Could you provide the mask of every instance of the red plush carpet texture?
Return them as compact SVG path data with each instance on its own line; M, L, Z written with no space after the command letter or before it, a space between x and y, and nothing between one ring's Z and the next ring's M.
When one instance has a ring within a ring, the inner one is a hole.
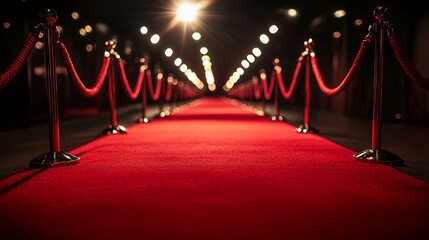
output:
M205 98L196 101L182 110L165 118L159 118L147 124L136 124L127 128L128 134L103 136L69 152L82 158L78 164L44 169L29 169L0 181L0 240L16 239L203 239L259 239L263 240L296 239L429 239L429 185L388 166L356 161L353 157L354 152L314 134L301 134L296 132L295 127L283 122L273 122L227 98Z

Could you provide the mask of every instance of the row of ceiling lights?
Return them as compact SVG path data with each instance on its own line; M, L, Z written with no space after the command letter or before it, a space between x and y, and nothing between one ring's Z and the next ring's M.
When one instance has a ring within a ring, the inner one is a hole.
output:
M251 63L255 62L256 58L262 54L261 50L256 46L241 62L241 66L237 68L229 78L223 87L224 91L229 91L245 72L245 69L249 68ZM210 58L207 54L208 50L205 46L200 49L202 64L205 71L206 82L207 82L209 91L214 91L216 88L214 75L211 68L212 64ZM183 62L181 58L177 57L174 61L174 65L178 67L197 88L202 89L204 88L204 84L196 74ZM194 5L186 4L179 8L177 16L181 21L187 22L192 20L191 16L196 18L196 11L198 10ZM79 30L80 35L84 36L92 31L91 25L87 25ZM288 17L296 17L299 13L294 9L287 9L286 13ZM269 37L265 34L261 34L259 38L260 42L264 44L269 44ZM340 18L346 15L345 10L338 10L333 13L335 18ZM160 40L160 36L157 34L153 34L150 39L153 44L157 44ZM278 27L275 24L269 27L269 33L274 34L278 31ZM193 39L197 41L201 39L201 34L195 31L192 35ZM167 57L171 57L174 51L170 48L167 48L164 53ZM144 26L139 31L145 36L148 32L148 28ZM77 12L72 12L71 16L73 19L78 20L79 16ZM362 20L356 20L354 24L358 26L362 24ZM87 49L87 51L91 51L93 49ZM8 28L7 24L4 28ZM339 36L334 34L334 37Z
M174 61L174 65L178 67L180 71L184 73L187 78L199 89L201 90L203 89L205 85L204 84L193 70L189 68L187 64L183 62L183 61L180 57L176 57ZM161 39L161 37L157 34L153 34L150 39L151 43L154 44L158 44ZM164 53L167 58L173 57L174 51L172 48L169 47L165 49ZM142 26L140 29L141 34L145 35L149 33L149 29L146 26Z
M222 89L225 91L229 91L241 77L245 72L245 69L248 69L250 66L250 64L255 62L257 57L261 56L262 52L259 47L254 47L251 52L246 57L246 59L241 60L241 66L237 67L236 71L234 71L226 82ZM269 37L266 33L259 35L259 39L261 43L265 45L269 43ZM276 34L278 31L278 27L275 25L271 25L269 28L269 32L272 34Z
M223 90L227 92L234 86L236 82L238 82L241 76L245 73L244 69L250 68L250 63L253 63L255 61L255 57L259 57L262 53L258 47L252 48L252 54L248 54L246 58L241 61L241 65L232 74L226 82L224 86L223 85ZM284 12L286 16L290 18L294 18L298 16L298 11L295 9L285 9ZM333 16L336 18L341 18L346 15L346 11L341 9L333 12ZM261 34L259 38L260 42L264 44L269 44L269 37L265 34ZM269 29L269 33L273 34L277 33L278 29L277 25L271 25ZM362 23L362 19L357 19L353 22L356 26L360 26ZM337 31L333 33L333 38L339 38L341 35L341 33Z
M214 91L216 88L214 75L211 67L212 65L211 59L208 53L208 47L201 47L200 50L202 63L205 73L206 80L208 87L209 91ZM185 3L178 7L176 18L181 21L187 22L191 21L197 16L198 6L189 3ZM174 60L174 64L178 67L180 71L184 72L187 77L197 88L202 90L205 86L196 73L189 68L182 60L182 59L178 57ZM160 40L160 36L157 34L153 34L150 40L153 44L157 44ZM195 41L199 41L202 37L199 32L193 32L192 37ZM166 57L170 58L173 54L174 51L170 48L167 48L164 53ZM140 32L145 36L148 32L148 28L144 26L140 28Z

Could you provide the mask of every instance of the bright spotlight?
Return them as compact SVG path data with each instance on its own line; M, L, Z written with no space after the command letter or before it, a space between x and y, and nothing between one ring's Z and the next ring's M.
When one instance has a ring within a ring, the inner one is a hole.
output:
M260 36L260 40L263 44L267 44L269 41L269 37L265 34L261 34Z
M248 61L246 60L242 60L241 63L242 66L247 69L247 67L248 69L250 65Z
M208 53L208 49L206 47L202 47L200 50L200 53L203 54L207 54Z
M146 26L142 26L140 29L141 34L145 35L146 34L148 33L148 28Z
M193 21L196 17L198 12L198 8L197 5L190 3L184 3L180 5L177 11L177 18L182 21L187 22Z
M180 66L182 64L182 60L180 58L176 58L174 62L174 63L176 66Z
M295 17L299 14L298 13L296 9L288 9L286 12L287 16L291 17Z
M150 38L151 43L156 44L160 41L160 36L158 34L154 34L151 38L151 40Z
M275 25L271 25L269 29L269 31L272 35L273 34L277 33L278 29L279 28Z
M173 50L171 48L167 48L165 51L165 54L167 57L171 57L173 53Z
M237 72L235 72L232 74L232 78L233 78L235 82L239 80L240 76L241 75Z
M253 55L257 57L261 56L262 53L260 49L256 47L252 49L252 51Z
M201 39L201 34L199 32L195 32L192 34L192 38L197 41Z
M179 68L179 69L181 72L185 72L189 69L188 68L186 64L182 64Z
M248 54L247 56L247 60L251 63L253 63L256 59L254 58L256 57L251 54Z
M346 11L341 9L342 10L338 10L333 13L334 17L339 18L344 17L346 15Z

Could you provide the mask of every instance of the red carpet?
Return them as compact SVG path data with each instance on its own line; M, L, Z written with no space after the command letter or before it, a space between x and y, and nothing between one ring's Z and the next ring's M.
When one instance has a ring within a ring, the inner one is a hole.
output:
M284 123L270 121L234 104L230 100L206 98L167 118L157 119L148 124L137 124L127 128L129 134L104 136L69 152L81 157L80 163L75 165L36 170L27 170L0 181L0 239L172 239L262 239L429 239L429 184L416 179L385 165L363 163L353 159L354 152L314 134L297 134L294 127Z

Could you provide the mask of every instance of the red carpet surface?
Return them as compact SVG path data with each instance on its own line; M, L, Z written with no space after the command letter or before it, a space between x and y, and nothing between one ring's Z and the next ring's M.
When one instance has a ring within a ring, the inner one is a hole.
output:
M74 165L44 169L29 169L0 181L0 239L175 239L262 239L429 239L429 185L388 166L356 161L353 157L354 152L314 134L297 134L295 127L283 122L273 122L227 99L205 98L166 118L156 119L148 124L137 124L127 128L128 134L103 136L69 152L81 158L80 162Z

